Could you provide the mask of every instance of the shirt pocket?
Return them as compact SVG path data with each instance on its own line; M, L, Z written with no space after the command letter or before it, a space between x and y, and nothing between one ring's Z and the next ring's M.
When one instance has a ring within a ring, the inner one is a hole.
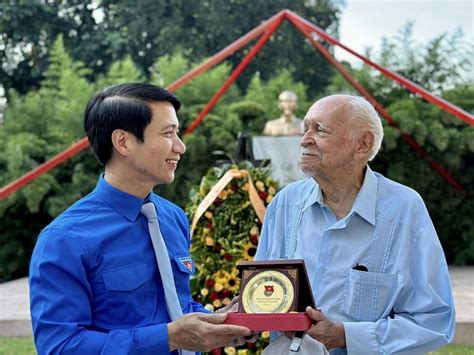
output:
M189 303L191 293L190 292L190 277L195 271L194 261L189 253L185 253L177 255L173 255L171 261L176 288L180 303L184 311L186 311Z
M356 321L374 321L388 315L390 311L389 306L395 288L396 278L395 274L384 274L371 272L367 272L350 269L345 285L345 290L343 300L341 304L341 311L349 317Z
M148 263L143 262L103 271L102 276L107 295L107 312L111 322L118 324L137 325L151 318L155 310L156 304L156 288L153 281L153 267Z

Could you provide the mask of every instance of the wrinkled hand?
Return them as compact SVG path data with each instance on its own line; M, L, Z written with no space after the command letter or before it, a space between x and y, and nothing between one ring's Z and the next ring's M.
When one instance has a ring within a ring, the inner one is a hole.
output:
M331 321L321 312L312 308L313 307L306 307L306 312L311 319L313 323L311 327L306 333L324 345L329 349L340 347L344 347L346 343L345 340L345 334L344 327L342 323L336 323Z
M243 345L246 341L244 337L251 335L251 331L245 327L227 324L223 324L227 316L227 313L214 314L196 313L190 313L168 324L168 338L169 350L182 349L201 352L227 346L238 346Z

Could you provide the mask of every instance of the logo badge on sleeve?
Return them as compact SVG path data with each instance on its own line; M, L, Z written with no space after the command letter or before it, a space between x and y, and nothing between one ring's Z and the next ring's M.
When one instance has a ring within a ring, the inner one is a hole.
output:
M193 270L193 262L191 257L189 256L184 256L186 257L181 257L179 258L179 262L184 266L190 271L192 272Z

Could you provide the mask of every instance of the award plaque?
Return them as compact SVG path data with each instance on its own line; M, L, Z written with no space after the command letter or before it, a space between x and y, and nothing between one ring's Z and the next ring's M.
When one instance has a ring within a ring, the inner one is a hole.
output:
M268 330L293 331L304 331L310 328L311 321L304 311L307 306L314 307L314 302L304 262L301 258L296 260L273 260L242 262L237 265L241 279L241 288L238 313L229 313L226 323L246 326L254 331Z

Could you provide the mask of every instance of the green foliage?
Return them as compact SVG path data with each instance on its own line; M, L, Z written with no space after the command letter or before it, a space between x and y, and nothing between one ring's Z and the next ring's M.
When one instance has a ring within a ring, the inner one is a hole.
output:
M145 80L130 58L112 64L109 71L99 77L96 83L90 83L87 77L89 72L82 64L71 59L67 54L60 36L51 50L51 62L40 89L21 96L13 93L6 113L6 123L0 126L0 182L2 186L29 171L69 146L84 135L82 126L83 112L86 102L95 90L120 82L133 82ZM13 219L22 219L17 214L21 210L36 222L24 227L29 238L18 238L18 233L3 217L0 225L0 231L6 240L0 261L6 260L7 269L0 271L0 279L7 279L12 275L25 274L30 253L41 228L70 205L93 189L100 167L89 150L69 160L0 202L0 215ZM233 156L236 140L239 134L259 134L268 118L267 109L272 105L266 102L266 108L252 100L245 100L234 84L192 134L185 135L183 139L187 146L187 153L183 156L173 184L159 187L158 192L182 205L187 204L189 192L211 166L215 165L215 151L221 151L229 157ZM182 129L190 124L230 74L232 68L227 64L222 64L194 79L187 85L178 90L177 94L183 102L183 107L179 114ZM161 85L174 81L195 65L180 51L177 55L158 58L154 66L152 80ZM288 71L281 71L269 82L261 82L262 87L276 93L287 85L298 93L302 98L306 98L305 85L294 81ZM17 257L16 251L23 253L22 259Z
M424 159L415 154L402 139L399 130L384 123L385 136L382 150L371 165L376 170L419 191L427 204L450 263L474 264L474 227L471 219L474 166L474 128L436 107L413 96L367 67L357 69L347 68L382 103L404 131L411 134L428 152L429 156L446 167L465 188L465 192L456 191L436 173ZM83 137L82 118L85 104L94 91L118 82L146 80L143 70L138 68L130 57L112 64L109 70L92 83L89 69L68 55L61 36L50 50L50 63L39 88L24 95L11 92L4 123L0 125L0 184L3 186L70 146L72 142ZM298 116L302 117L314 98L309 98L310 87L295 79L291 70L283 69L275 72L268 80L262 75L254 75L247 92L242 93L234 84L192 134L182 136L188 151L182 156L174 184L158 187L157 192L183 206L189 201L189 192L201 179L211 167L220 164L216 153L227 155L231 162L239 134L260 135L266 121L279 115L277 96L284 89L294 90L299 98ZM92 190L101 169L91 152L86 150L0 202L0 280L26 275L30 253L40 230L53 218L75 201ZM229 64L222 64L194 79L176 92L184 104L179 114L182 131L193 121L231 72ZM474 86L471 82L461 83L468 58L445 62L442 45L430 45L430 65L442 66L447 73L457 69L452 76L439 76L440 84L428 83L446 99L469 112L474 112ZM152 68L152 82L162 86L172 82L196 65L189 49L155 59ZM427 56L403 54L413 59L404 63L409 67L398 67L399 70L428 80L429 75L421 75ZM388 41L379 56L381 60L396 62L397 42ZM327 91L331 93L351 90L339 76L334 76Z
M184 141L187 146L187 153L182 157L174 184L157 187L157 192L183 205L187 202L189 192L192 186L196 184L211 166L215 166L216 152L222 152L232 159L239 134L254 135L261 134L266 121L280 115L277 105L278 94L285 89L290 89L296 92L303 103L299 106L302 113L306 108L307 87L303 84L296 82L288 71L283 69L267 82L257 76L253 81L246 95L242 97L236 85L231 86L226 93L193 133L183 137ZM223 83L225 78L229 76L231 71L228 65L222 64L192 80L185 86L177 90L176 93L184 105L178 114L181 126L186 128L193 121ZM161 85L172 82L195 66L180 52L171 57L167 55L159 58L154 66L152 80L154 84ZM270 110L275 114L269 114Z
M279 117L281 113L277 104L279 94L285 90L290 90L296 93L298 97L298 106L295 114L299 117L303 117L313 100L308 101L307 96L308 87L304 84L296 81L291 73L286 69L282 69L276 73L276 75L269 79L268 82L263 82L258 72L252 79L248 88L246 95L247 100L256 102L262 106L266 112L267 120L274 118Z
M142 73L134 64L130 56L128 56L123 60L112 63L106 75L101 75L96 82L96 86L98 90L100 90L108 86L114 85L126 82L140 82L144 81L144 77Z
M38 90L23 96L13 95L7 110L5 123L0 128L0 182L2 186L29 171L69 146L76 140L83 137L82 115L85 105L94 89L85 77L89 72L81 63L72 61L65 50L60 36L51 50L51 64L45 76L44 85ZM0 202L0 234L3 241L0 251L0 280L26 275L29 257L39 231L55 216L94 187L95 178L89 177L96 175L97 164L90 164L94 157L88 152L65 163L57 169L50 171Z
M192 283L192 293L195 300L200 302L209 310L213 311L228 305L240 289L240 282L236 265L243 260L253 260L259 240L261 225L249 198L249 184L253 184L261 200L265 206L269 203L275 194L278 187L277 182L271 178L268 169L256 168L246 161L238 165L225 165L220 168L216 167L209 169L202 179L199 185L195 185L191 190L190 195L191 199L186 208L189 219L192 220L199 205L218 181L230 170L240 171L244 168L249 175L242 174L242 178L234 178L220 193L197 223L192 242L191 253L195 262L197 272ZM268 331L254 344L242 346L238 349L249 349L248 354L255 354L268 344Z
M420 99L389 79L374 70L365 66L359 69L349 69L350 73L379 101L398 124L399 129L391 127L384 121L384 138L382 149L370 166L388 177L411 187L419 192L425 201L442 243L449 263L462 264L474 264L474 224L471 217L474 204L472 197L474 190L474 168L472 163L474 159L474 127L431 104ZM411 40L411 26L409 23L401 32L399 37L392 40L384 40L380 53L374 61L405 76L438 95L469 112L474 113L474 86L472 75L469 71L473 64L472 45L466 44L458 33L450 36L444 35L434 39L425 46L418 46ZM431 160L440 163L466 189L462 192L457 191L430 166ZM422 158L412 150L402 138L399 130L411 135L428 153L430 158ZM334 77L327 93L342 92L356 93L340 75Z
M150 69L157 58L187 48L187 59L200 60L217 52L283 9L288 8L336 35L338 17L341 7L340 3L327 0L312 2L301 0L283 0L254 2L218 0L208 1L164 0L160 1L146 0L105 0L99 1L65 0L61 1L3 1L0 7L0 62L4 63L0 68L0 76L8 95L11 88L23 94L40 85L48 65L47 59L53 42L59 34L64 34L65 45L73 58L86 64L92 71L90 77L94 82L98 75L106 73L111 64L129 56L148 80ZM327 81L331 71L327 62L310 46L306 45L303 36L288 23L284 23L265 48L253 62L238 84L244 88L251 75L259 68L266 68L263 74L266 80L279 68L287 68L300 80L310 86L312 91L320 90ZM236 66L246 53L242 50L230 57L232 66ZM309 57L312 65L306 65Z

